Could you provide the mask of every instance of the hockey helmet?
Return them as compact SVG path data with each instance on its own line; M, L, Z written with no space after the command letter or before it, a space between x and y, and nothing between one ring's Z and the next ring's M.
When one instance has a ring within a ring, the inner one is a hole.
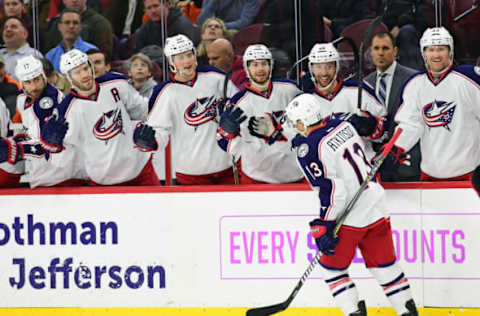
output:
M311 76L312 80L316 85L316 81L313 73L312 64L315 63L320 63L335 62L336 68L334 79L332 81L325 89L328 89L330 86L336 79L340 69L340 56L337 50L332 43L324 43L320 44L316 43L312 48L309 54L308 59L309 59L308 66Z
M290 101L286 108L286 112L288 119L292 121L293 125L296 126L296 123L299 119L304 125L306 127L313 125L319 122L331 114L327 109L329 108L321 105L321 100L313 95L308 93L304 93L299 95Z
M450 50L450 58L453 62L454 49L454 45L452 37L446 28L442 27L434 27L432 28L427 28L423 34L420 40L420 45L422 57L425 59L425 54L424 52L426 47L430 46L443 45L449 46Z
M25 56L27 57L20 58L17 62L15 69L15 74L18 79L21 82L35 78L41 75L45 76L42 62L34 57L32 56Z
M189 51L193 51L196 57L196 51L193 42L186 36L182 34L180 34L167 38L165 42L164 53L168 60L169 61L170 69L173 73L177 72L173 62L173 58L175 55L183 53Z
M262 44L254 44L247 47L243 55L243 65L249 79L251 80L250 74L248 70L248 62L256 60L268 60L270 65L270 70L269 79L271 78L272 74L274 61L273 60L272 54L268 47Z
M70 71L75 68L85 63L88 63L92 70L92 72L94 71L90 59L89 59L87 54L84 53L77 49L73 49L61 55L60 62L60 71L64 74L68 76L70 79Z

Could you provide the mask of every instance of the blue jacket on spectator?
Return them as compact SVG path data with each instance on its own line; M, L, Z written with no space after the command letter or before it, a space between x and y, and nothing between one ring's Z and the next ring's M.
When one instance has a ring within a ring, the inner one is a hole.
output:
M202 25L206 19L214 16L222 19L225 23L227 29L235 29L239 30L246 27L252 23L258 13L260 6L260 0L204 0L202 6L202 10L197 19L197 24Z
M61 41L58 45L50 50L45 56L52 64L56 72L60 73L60 57L66 52L64 47L63 45L63 41ZM90 43L83 41L81 37L80 36L74 45L73 45L72 49L74 48L79 50L85 53L86 52L90 49L98 49L96 46Z

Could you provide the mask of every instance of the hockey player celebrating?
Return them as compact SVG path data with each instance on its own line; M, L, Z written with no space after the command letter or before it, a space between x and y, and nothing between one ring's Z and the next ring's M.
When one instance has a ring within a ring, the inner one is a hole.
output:
M43 141L47 147L60 150L74 148L81 153L87 174L93 184L104 185L159 185L159 181L151 163L151 154L139 151L135 147L133 141L133 133L136 123L132 119L143 119L146 115L146 99L141 97L138 93L128 82L126 77L116 74L108 74L95 78L92 64L87 55L74 48L61 56L60 69L68 78L72 84L72 91L65 98L59 106L61 120L51 120L44 126ZM64 116L69 126L64 139L58 135L64 125L61 121Z
M282 120L287 103L301 92L294 83L287 80L271 80L273 61L271 52L265 45L256 44L248 47L244 52L243 61L250 83L246 88L231 98L229 109L222 114L217 135L218 144L224 150L232 154L237 158L241 157L242 165L242 173L240 179L240 184L267 183L283 183L296 182L304 178L297 165L295 155L290 149L289 141L295 134L294 127L282 126Z
M328 101L324 99L319 100L310 94L302 94L291 101L286 110L288 118L295 124L297 131L304 137L297 137L293 144L296 148L297 158L305 176L320 199L320 217L310 222L311 231L319 250L323 253L319 261L324 279L331 291L336 303L347 316L367 316L365 303L358 298L358 292L348 273L348 268L352 261L357 245L361 252L367 267L381 286L398 314L404 316L417 316L417 311L410 292L408 281L396 260L390 223L386 210L385 194L381 185L373 181L368 184L368 189L361 194L338 233L338 237L334 235L335 221L341 214L343 209L353 197L371 168L369 162L365 157L365 141L349 122L329 117Z
M139 149L148 151L162 149L168 144L169 136L172 136L173 159L176 172L177 183L181 185L230 184L234 183L231 157L217 146L216 142L217 118L219 111L218 107L222 102L224 87L226 83L226 96L230 97L238 91L231 81L225 82L225 74L214 67L201 67L197 69L196 52L192 41L184 35L180 34L166 39L164 53L168 60L172 75L170 79L156 86L149 102L149 112L146 124L141 125L136 129L134 137Z
M422 172L420 181L449 180L468 180L480 160L480 91L480 68L471 65L453 66L454 47L452 37L444 27L427 28L420 41L420 46L427 70L411 77L405 84L403 89L401 105L395 117L395 121L399 124L396 128L403 130L395 144L395 153L399 156L412 148L420 138L421 154L422 158L420 166Z

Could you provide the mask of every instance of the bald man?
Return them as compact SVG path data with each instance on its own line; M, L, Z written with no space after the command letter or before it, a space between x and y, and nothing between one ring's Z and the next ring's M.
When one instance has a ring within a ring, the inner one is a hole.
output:
M218 68L227 73L231 72L231 80L239 89L243 89L248 82L249 82L244 69L243 68L243 64L242 57L234 54L233 46L228 39L220 38L215 40L210 44L206 48L209 64Z

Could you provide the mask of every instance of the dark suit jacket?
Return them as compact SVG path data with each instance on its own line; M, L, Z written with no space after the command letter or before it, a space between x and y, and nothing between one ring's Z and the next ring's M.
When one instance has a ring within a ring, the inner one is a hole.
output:
M382 181L418 181L420 174L420 161L421 159L419 143L418 143L407 153L411 156L410 163L411 161L411 166L394 164L390 161L386 160L380 172ZM387 101L387 107L388 113L387 118L391 123L388 132L389 137L393 134L396 124L394 124L394 117L400 105L402 88L406 80L417 71L415 70L401 65L397 62L394 73L391 87L389 97ZM365 77L366 82L376 89L377 72L376 70Z

